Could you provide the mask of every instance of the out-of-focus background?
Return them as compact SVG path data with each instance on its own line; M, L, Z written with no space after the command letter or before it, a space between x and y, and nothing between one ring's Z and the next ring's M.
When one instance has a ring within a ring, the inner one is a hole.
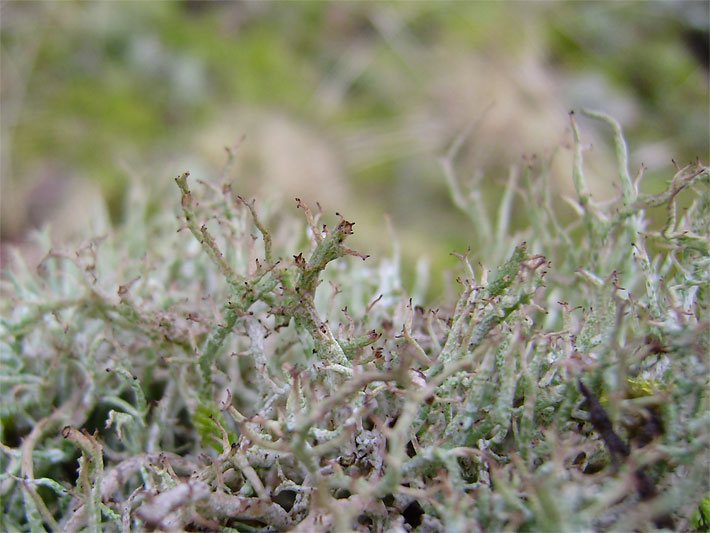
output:
M125 216L127 190L132 181L165 193L165 209L174 209L178 196L171 179L186 169L199 179L217 176L226 159L225 146L235 151L234 189L261 198L284 197L284 209L292 209L297 195L356 221L358 248L376 254L389 249L386 213L408 259L427 254L436 271L452 262L449 252L475 246L477 235L452 203L438 160L462 131L470 129L454 166L463 182L478 175L488 205L493 209L512 166L523 167L533 159L550 162L550 173L561 194L571 194L569 110L586 107L605 111L622 122L630 145L632 174L642 162L648 167L645 191L659 190L673 173L672 162L710 159L708 68L709 2L260 2L76 2L4 1L0 4L1 84L1 236L3 243L22 243L30 229L52 221L57 240L80 231L104 231L107 216L116 224ZM614 175L613 151L604 125L579 118L584 137L593 148L587 153L594 195L609 196Z

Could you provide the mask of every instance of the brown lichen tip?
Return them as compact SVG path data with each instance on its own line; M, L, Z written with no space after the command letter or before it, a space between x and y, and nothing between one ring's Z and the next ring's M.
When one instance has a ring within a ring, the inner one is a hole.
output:
M354 233L353 230L354 223L343 219L338 225L336 229L336 231L340 232L346 235L351 235Z
M299 268L304 269L305 269L306 265L306 262L304 258L302 253L298 253L300 254L293 256L295 263Z

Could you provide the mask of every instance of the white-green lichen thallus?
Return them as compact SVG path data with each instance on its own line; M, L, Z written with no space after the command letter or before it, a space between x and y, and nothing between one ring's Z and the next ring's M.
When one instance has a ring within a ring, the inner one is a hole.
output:
M272 206L236 195L238 184L179 176L168 208L148 212L149 201L134 203L128 224L83 246L50 247L48 233L38 237L47 254L37 269L25 266L20 255L4 275L0 311L0 530L5 531L378 531L508 531L705 530L710 516L706 464L710 456L707 310L709 289L710 172L699 162L676 170L664 192L649 196L631 175L621 126L605 113L585 112L610 129L618 161L619 198L601 205L591 196L583 154L583 133L571 115L574 161L569 173L577 194L573 218L561 216L543 168L512 171L498 211L489 216L478 191L467 191L456 175L456 145L442 162L454 204L471 219L470 251L460 255L454 297L420 301L407 293L398 257L369 258L346 245L358 225L337 214L330 217L296 199L303 222Z

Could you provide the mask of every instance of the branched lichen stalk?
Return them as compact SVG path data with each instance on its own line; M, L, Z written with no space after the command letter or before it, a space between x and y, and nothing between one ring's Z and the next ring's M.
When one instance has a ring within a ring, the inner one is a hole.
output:
M248 208L252 216L255 225L262 235L264 242L265 259L267 266L274 264L272 249L272 239L270 233L262 223L257 213L255 206L255 199L249 202L241 196L237 195L235 198Z
M211 399L211 393L213 384L212 377L212 367L223 344L226 338L234 329L235 325L241 314L241 312L234 307L227 304L224 309L223 319L224 323L219 325L211 332L199 357L199 365L202 375L202 379L201 396L205 399Z
M175 180L182 193L181 204L187 227L195 238L201 245L203 249L218 268L230 285L236 289L240 289L244 281L244 278L236 274L231 267L226 262L214 239L208 230L205 225L198 226L196 214L194 210L193 199L192 194L187 183L189 172L186 172L176 178Z
M317 245L307 261L300 254L294 258L296 265L300 270L295 285L295 292L299 299L291 305L296 318L297 326L308 330L316 345L316 350L323 359L330 362L348 366L349 362L342 347L338 344L327 323L320 320L315 310L314 299L316 289L320 281L320 275L330 262L346 255L357 255L363 259L367 258L343 245L344 240L353 233L353 223L343 219L334 230L317 240Z

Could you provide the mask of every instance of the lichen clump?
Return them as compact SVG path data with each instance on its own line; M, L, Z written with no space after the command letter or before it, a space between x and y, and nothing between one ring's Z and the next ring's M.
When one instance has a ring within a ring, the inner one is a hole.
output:
M0 460L1 530L6 531L128 531L141 529L203 531L457 531L534 530L557 531L707 527L708 395L708 245L710 200L708 168L697 163L678 170L666 191L656 196L639 195L638 182L630 177L621 128L605 114L589 113L613 127L619 165L620 196L614 204L597 205L587 191L579 132L572 116L575 146L576 221L559 220L544 168L528 168L520 185L507 191L495 220L480 221L486 215L462 192L449 160L445 166L456 204L467 212L476 227L493 227L490 249L476 250L477 264L462 254L458 300L425 309L404 291L397 256L376 262L345 244L356 226L339 215L335 224L322 224L323 214L297 199L306 226L235 194L228 183L194 182L185 174L176 179L181 200L173 213L148 215L147 201L135 194L125 226L70 252L50 248L36 271L23 267L20 257L5 275L0 330ZM513 201L527 209L530 227L511 235L509 221ZM667 224L653 228L647 210L665 207Z

